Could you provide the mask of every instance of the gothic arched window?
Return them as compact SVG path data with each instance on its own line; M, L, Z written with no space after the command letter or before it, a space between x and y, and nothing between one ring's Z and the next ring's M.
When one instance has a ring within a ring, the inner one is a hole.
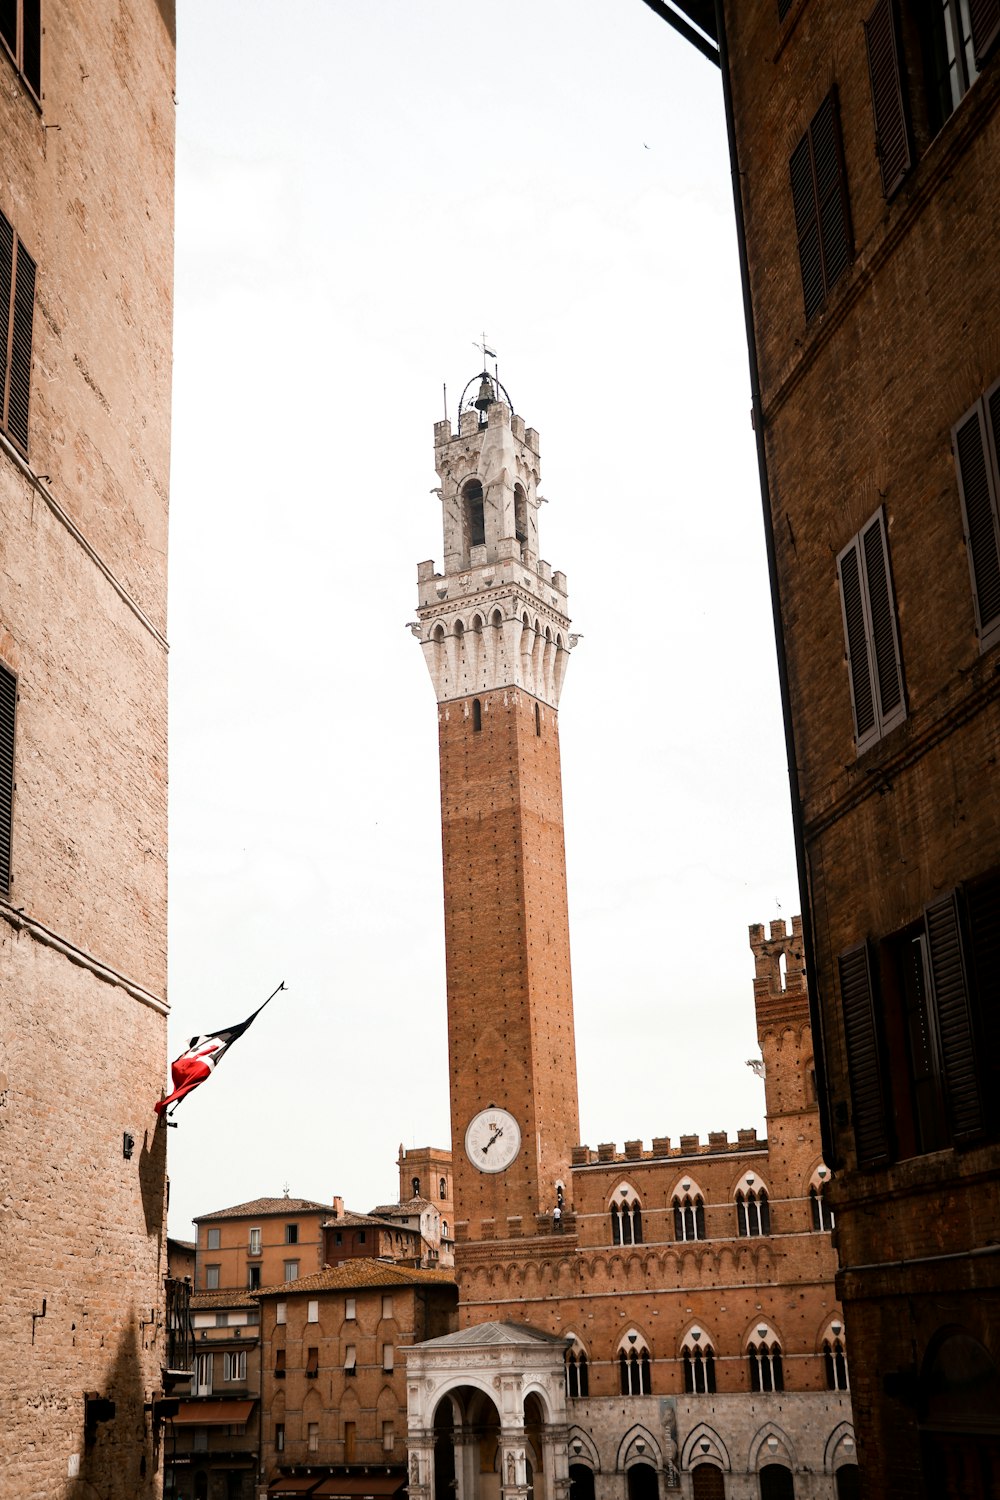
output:
M829 1173L827 1168L821 1165L813 1175L809 1189L809 1196L812 1226L813 1230L819 1232L832 1230L835 1223L835 1216L825 1197L825 1190L828 1184Z
M763 1331L757 1330L757 1337L749 1342L747 1348L751 1388L755 1392L780 1391L784 1390L782 1361L780 1345L770 1329L765 1327Z
M585 1352L579 1344L574 1344L567 1352L565 1357L566 1391L568 1397L585 1397L589 1395L589 1381L588 1360Z
M685 1388L686 1393L712 1394L716 1392L714 1352L711 1342L701 1329L696 1328L689 1331L682 1346L682 1355L684 1368Z
M756 1237L770 1234L770 1214L767 1190L761 1185L755 1185L756 1179L749 1174L736 1192L737 1219L738 1233L741 1237Z
M419 1176L414 1176L411 1180L412 1197L420 1197L421 1182Z
M672 1201L675 1239L679 1241L705 1240L705 1222L703 1198L697 1189L691 1189L689 1184L689 1189L675 1194Z
M523 548L528 540L527 501L525 490L520 483L514 485L515 519L515 532L516 538Z
M480 732L482 728L482 708L480 699L477 698L473 700L472 708L473 728L474 732ZM443 1187L441 1196L444 1196Z
M637 1197L632 1196L628 1187L619 1190L619 1198L611 1202L610 1209L612 1243L616 1245L639 1244L643 1242L641 1205Z
M651 1395L651 1363L648 1348L641 1337L633 1331L626 1336L619 1349L620 1390L622 1395Z
M443 1199L447 1198L447 1182L445 1177L441 1177L439 1180L439 1197Z
M463 490L463 503L466 535L469 548L485 544L485 524L483 491L481 483L474 479L467 482Z
M850 1390L842 1323L836 1321L830 1325L824 1337L823 1350L827 1389L833 1391L845 1391Z

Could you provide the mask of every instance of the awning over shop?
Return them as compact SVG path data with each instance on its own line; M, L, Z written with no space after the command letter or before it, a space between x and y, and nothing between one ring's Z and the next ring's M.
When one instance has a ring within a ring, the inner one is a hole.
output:
M305 1477L283 1477L272 1480L268 1488L268 1500L282 1500L282 1497L299 1497L313 1494L315 1487L319 1481L318 1477L314 1475Z
M331 1477L323 1480L312 1493L317 1500L321 1497L325 1500L355 1500L388 1500L402 1490L406 1483L405 1474L395 1475L372 1475Z
M213 1426L246 1424L255 1405L255 1400L223 1400L221 1401L180 1401L177 1415L173 1419L175 1424L185 1426Z

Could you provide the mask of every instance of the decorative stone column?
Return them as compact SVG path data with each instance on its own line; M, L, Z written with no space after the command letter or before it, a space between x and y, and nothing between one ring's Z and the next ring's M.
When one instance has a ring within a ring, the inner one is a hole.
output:
M408 1456L408 1479L407 1490L410 1500L434 1500L434 1432L412 1432L408 1434L407 1444Z
M500 1442L500 1462L501 1492L502 1500L528 1500L529 1489L527 1480L524 1429L503 1427L501 1431Z
M542 1459L546 1482L546 1492L544 1497L538 1496L536 1484L536 1500L568 1500L570 1489L568 1438L569 1429L566 1425L546 1424L542 1433Z

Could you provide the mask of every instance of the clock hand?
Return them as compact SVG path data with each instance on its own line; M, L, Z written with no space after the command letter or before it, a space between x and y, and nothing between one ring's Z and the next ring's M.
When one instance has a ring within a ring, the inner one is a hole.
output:
M497 1128L487 1143L481 1148L483 1153L486 1154L490 1148L503 1133L503 1126Z

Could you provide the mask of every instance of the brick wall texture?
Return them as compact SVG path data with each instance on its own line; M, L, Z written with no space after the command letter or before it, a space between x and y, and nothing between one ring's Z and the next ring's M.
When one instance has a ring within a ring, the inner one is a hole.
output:
M482 1220L491 1220L505 1236L508 1216L533 1215L554 1205L556 1181L567 1180L571 1149L579 1134L557 712L516 688L505 688L481 696L481 730L476 730L471 699L452 702L439 707L439 733L453 1141L456 1208L474 1237ZM465 1132L471 1117L491 1103L508 1108L518 1120L522 1134L522 1151L507 1172L489 1176L471 1168L464 1153Z
M0 1492L13 1500L145 1500L160 1493L161 1456L145 1404L161 1389L166 1135L151 1110L163 1087L166 1056L166 542L171 356L174 36L168 3L48 0L43 8L42 101L39 109L10 58L0 50L0 209L37 265L27 461L0 435L0 659L18 683L11 889L0 893L0 1339ZM113 1401L115 1415L85 1431L85 1392Z
M836 957L861 942L881 940L920 918L927 902L1000 863L1000 806L995 783L1000 720L996 689L997 650L980 652L950 429L1000 375L1000 282L996 230L1000 208L1000 65L995 54L933 140L922 115L926 82L912 4L900 4L903 86L915 133L914 164L901 189L887 202L879 171L864 25L873 5L824 0L793 5L783 25L771 0L725 5L783 630L797 756L833 1135L838 1238L847 1329L855 1355L853 1385L865 1494L922 1496L926 1491L915 1383L948 1323L960 1326L999 1360L1000 1298L996 1257L865 1272L848 1268L979 1250L1000 1237L997 1148L948 1149L881 1169L858 1170ZM880 506L884 507L907 700L907 718L867 752L856 752L836 558ZM789 171L791 154L832 87L839 104L853 241L853 261L811 321L805 317Z

